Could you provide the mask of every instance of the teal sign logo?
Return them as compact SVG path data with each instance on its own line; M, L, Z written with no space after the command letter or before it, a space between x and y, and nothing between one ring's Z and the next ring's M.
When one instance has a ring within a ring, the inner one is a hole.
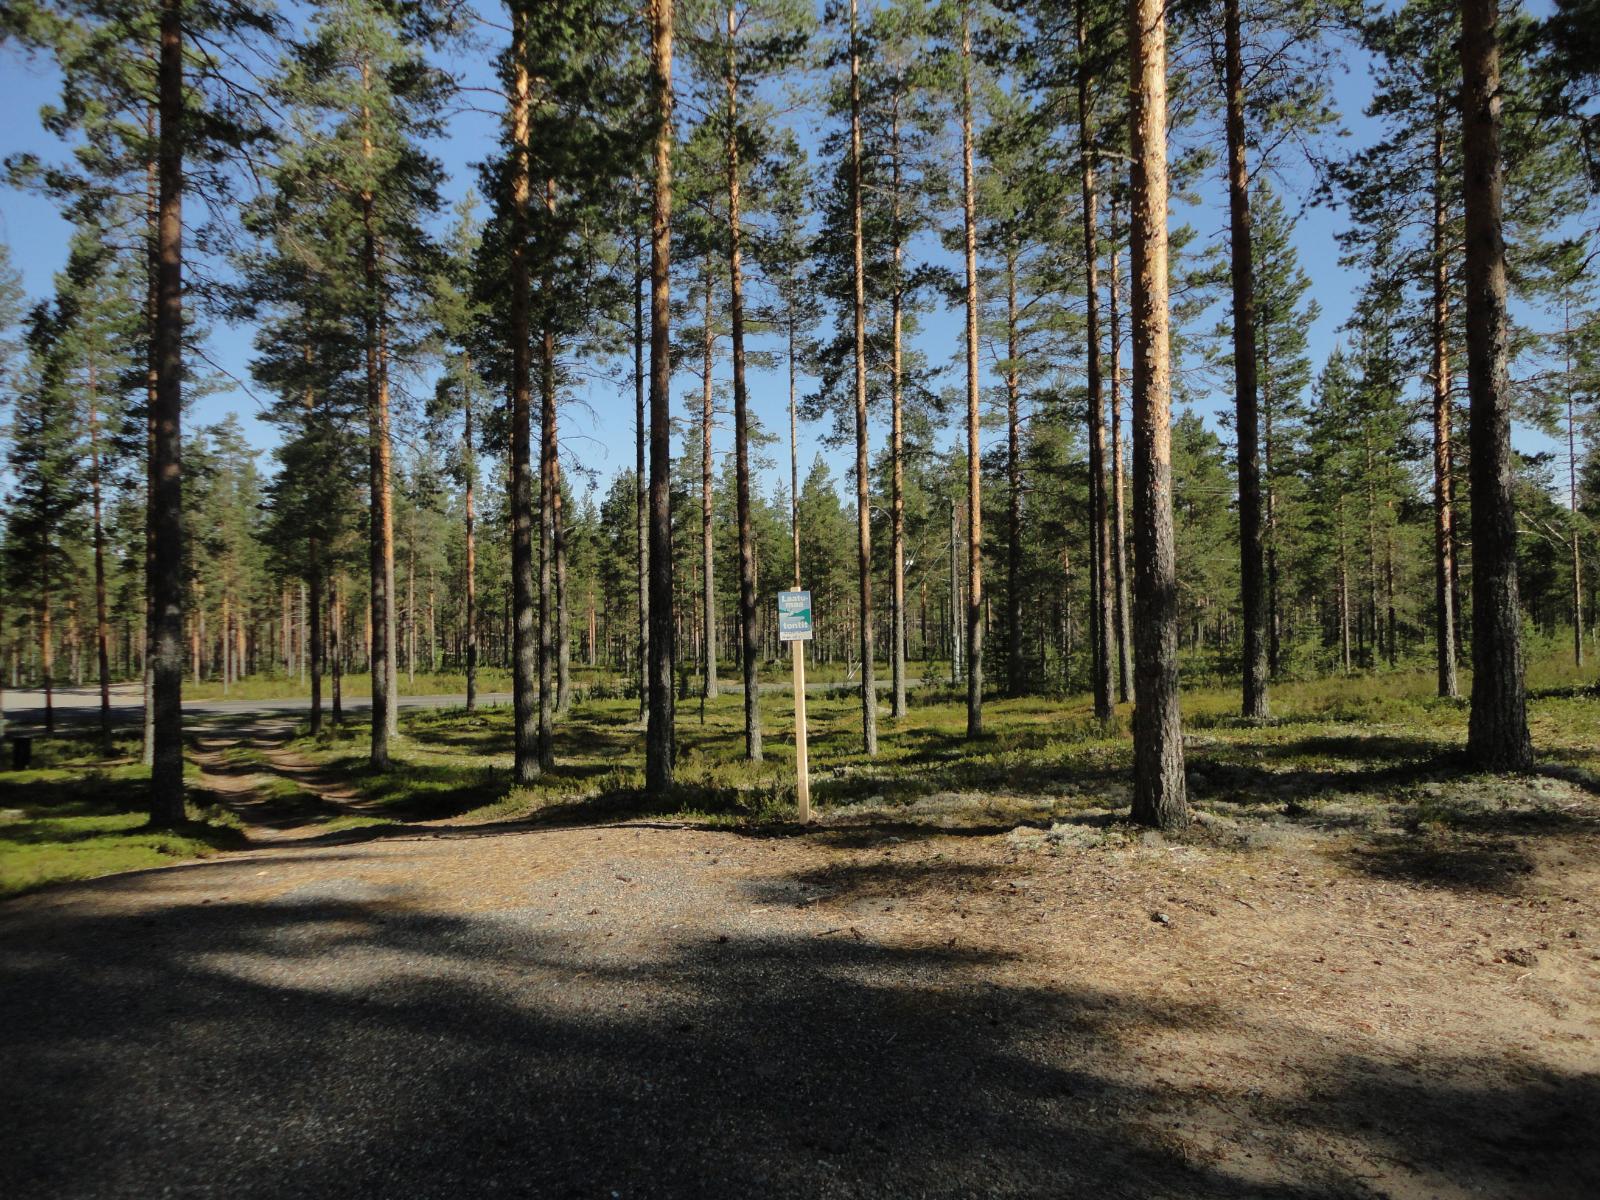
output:
M778 593L778 619L779 641L784 642L813 640L813 628L811 592L802 590L798 591L783 591Z

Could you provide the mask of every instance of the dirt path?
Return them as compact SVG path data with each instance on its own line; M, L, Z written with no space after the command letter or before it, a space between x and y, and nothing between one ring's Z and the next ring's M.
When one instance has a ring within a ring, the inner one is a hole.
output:
M938 802L891 827L872 817L799 836L766 836L641 824L537 830L491 826L406 830L347 846L278 840L246 855L51 890L0 907L0 1098L10 1150L0 1158L0 1193L9 1196L575 1196L1594 1197L1600 1188L1600 803L1580 792L1550 794L1547 821L1396 847L1338 834L1244 842L1218 827L1181 846L1111 835L1091 826L984 836L941 827Z

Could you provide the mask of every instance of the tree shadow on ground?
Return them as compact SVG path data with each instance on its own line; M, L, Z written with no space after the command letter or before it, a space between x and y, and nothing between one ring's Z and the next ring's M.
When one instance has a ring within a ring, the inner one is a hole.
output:
M1442 1058L1410 1071L1306 1030L1276 1065L1270 1093L1243 1089L1219 1071L1195 1080L1162 1070L1168 1039L1217 1036L1232 1049L1283 1045L1284 1026L1258 1027L1210 1007L1116 994L1079 978L1042 986L1008 982L1004 961L983 953L769 933L656 941L544 926L526 909L465 916L423 911L336 879L253 904L188 900L121 914L71 904L0 914L0 1098L11 1148L0 1160L0 1193L17 1199L155 1194L376 1197L469 1195L726 1197L843 1195L1322 1198L1369 1195L1369 1163L1392 1163L1419 1188L1548 1198L1591 1196L1600 1180L1600 1142L1588 1135L1600 1088L1594 1077L1539 1072L1513 1059Z

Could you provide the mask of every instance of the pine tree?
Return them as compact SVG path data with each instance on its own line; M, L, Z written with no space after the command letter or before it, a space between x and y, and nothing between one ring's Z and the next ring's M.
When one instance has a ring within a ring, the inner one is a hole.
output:
M1473 570L1473 680L1468 752L1480 767L1521 771L1533 763L1527 723L1517 578L1515 502L1512 494L1506 257L1502 223L1500 40L1497 0L1468 0L1462 5L1461 61L1465 229L1468 384L1471 407L1471 458Z
M1134 611L1137 704L1134 722L1134 820L1162 828L1182 827L1187 819L1178 689L1176 587L1171 501L1169 316L1168 312L1166 98L1167 81L1165 15L1157 0L1134 0L1130 8L1131 145L1132 167L1130 238L1133 254L1133 307L1132 312L1134 475L1136 561Z

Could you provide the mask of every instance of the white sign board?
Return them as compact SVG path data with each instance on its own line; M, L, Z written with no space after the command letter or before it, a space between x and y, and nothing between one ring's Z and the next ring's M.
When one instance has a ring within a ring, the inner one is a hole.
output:
M796 591L782 591L778 593L778 619L779 641L784 642L806 641L814 639L811 597L810 591Z

